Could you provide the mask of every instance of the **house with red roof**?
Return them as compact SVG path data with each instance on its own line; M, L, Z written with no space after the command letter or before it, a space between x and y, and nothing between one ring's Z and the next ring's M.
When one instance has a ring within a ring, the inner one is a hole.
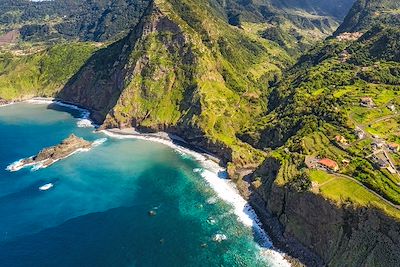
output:
M334 161L330 159L326 158L319 160L318 162L320 165L333 171L336 172L339 170L339 165Z

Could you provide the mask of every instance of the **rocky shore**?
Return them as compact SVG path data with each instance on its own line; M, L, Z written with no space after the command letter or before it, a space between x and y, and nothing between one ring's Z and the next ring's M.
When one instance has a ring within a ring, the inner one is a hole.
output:
M34 165L40 168L44 168L49 166L61 159L63 159L73 154L78 151L82 150L86 150L91 148L93 143L78 137L73 134L71 134L68 138L64 139L60 144L43 149L35 156L23 159L9 166L7 170L13 171L17 171L25 167Z
M2 98L0 98L0 106L2 106L10 104L11 102Z

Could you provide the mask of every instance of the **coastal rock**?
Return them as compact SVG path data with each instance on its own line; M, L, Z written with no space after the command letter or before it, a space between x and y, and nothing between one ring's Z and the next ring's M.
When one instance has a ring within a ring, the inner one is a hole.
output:
M80 150L90 149L93 143L87 141L72 134L58 145L42 149L36 156L30 157L22 160L18 162L9 168L12 171L16 171L27 166L37 165L41 168L47 167L53 164L57 161L61 159L65 158Z
M0 98L0 106L6 105L10 103L10 102L2 98Z

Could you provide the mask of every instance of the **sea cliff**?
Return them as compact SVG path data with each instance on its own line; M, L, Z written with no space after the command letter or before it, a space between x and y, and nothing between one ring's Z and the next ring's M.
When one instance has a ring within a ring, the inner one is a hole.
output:
M349 201L339 204L326 199L319 194L308 191L301 192L294 190L288 186L281 186L274 182L281 166L278 160L270 158L265 161L263 165L246 179L250 184L251 192L247 197L278 246L308 266L398 266L398 259L400 252L400 224L398 220L373 207L362 207L356 206ZM261 177L262 185L258 187L253 185L256 177Z

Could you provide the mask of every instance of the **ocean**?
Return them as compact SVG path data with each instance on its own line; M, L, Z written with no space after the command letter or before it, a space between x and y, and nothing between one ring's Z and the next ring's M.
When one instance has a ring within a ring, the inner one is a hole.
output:
M80 110L49 103L18 103L0 108L0 266L184 266L287 266L281 254L272 249L268 238L252 220L254 215L221 175L207 169L201 161L186 150L147 140L115 138L103 133L96 133L82 117L86 114ZM43 169L25 168L15 172L8 171L7 167L17 160L34 155L45 147L57 144L72 133L89 141L99 140L106 141L86 152L80 152ZM53 187L41 191L39 187L51 183Z

